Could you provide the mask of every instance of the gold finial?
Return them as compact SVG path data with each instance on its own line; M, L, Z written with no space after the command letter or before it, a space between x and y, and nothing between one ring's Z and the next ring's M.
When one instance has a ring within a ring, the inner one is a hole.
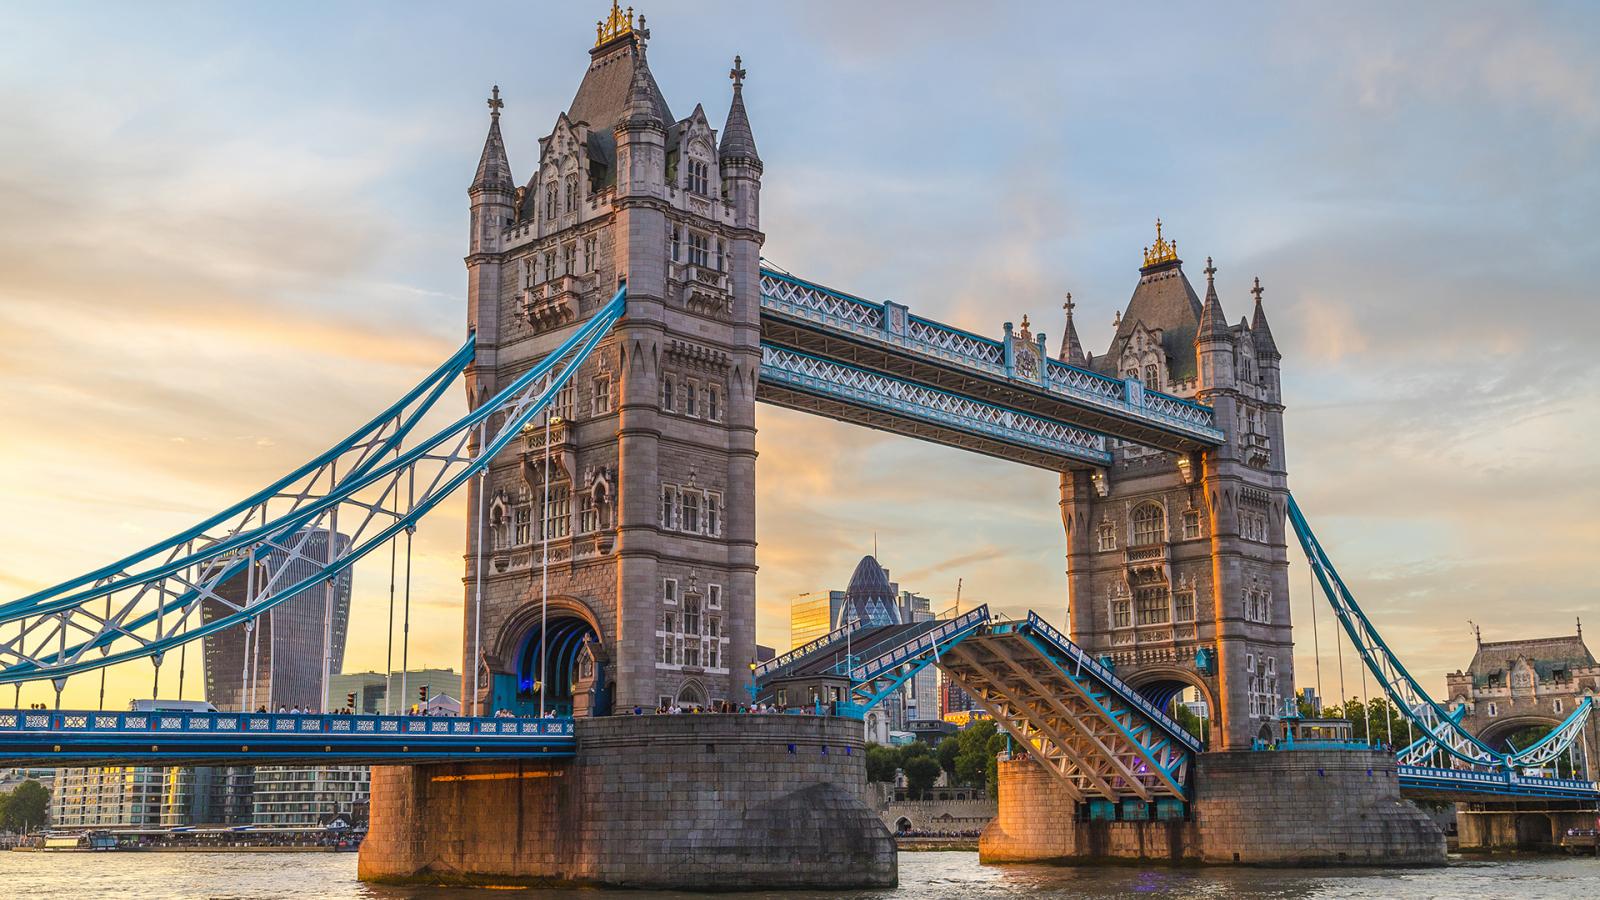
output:
M624 12L614 0L608 17L599 21L597 25L597 47L623 36L634 34L633 11L631 6Z
M1156 221L1157 238L1154 244L1144 249L1143 260L1143 267L1147 268L1159 264L1177 260L1176 242L1165 239L1162 234L1162 223L1159 217Z

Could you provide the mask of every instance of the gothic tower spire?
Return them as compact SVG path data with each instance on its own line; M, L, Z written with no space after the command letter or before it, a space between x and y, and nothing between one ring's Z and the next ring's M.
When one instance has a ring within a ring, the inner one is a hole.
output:
M1261 286L1260 279L1256 276L1251 293L1255 297L1253 317L1250 328L1255 344L1257 357L1282 358L1276 345L1265 315L1261 297L1264 290Z
M1229 336L1229 328L1215 288L1214 277L1216 269L1208 256L1205 271L1207 282L1207 288L1198 329L1196 343L1202 343L1212 340L1227 340Z
M500 90L496 84L487 102L491 116L490 125L471 190L490 190L511 192L515 189L504 144L499 125L500 110L505 104L500 98Z
M760 162L753 135L742 96L742 83L747 73L743 67L741 57L736 55L733 66L728 76L733 80L733 97L722 136L719 152L724 159L740 158Z
M1076 305L1073 301L1070 291L1065 297L1064 309L1066 313L1066 318L1063 337L1058 355L1059 361L1076 366L1086 366L1086 358L1074 324L1073 311Z

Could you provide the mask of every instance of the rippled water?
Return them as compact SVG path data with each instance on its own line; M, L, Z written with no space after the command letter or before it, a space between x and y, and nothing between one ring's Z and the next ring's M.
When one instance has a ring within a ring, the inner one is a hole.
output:
M1221 868L982 866L971 852L901 853L899 888L844 895L862 900L873 898L1130 897L1290 898L1600 898L1600 858L1525 857L1482 861L1458 858L1445 868L1418 870L1268 870ZM643 900L689 895L651 892L530 890L491 894L475 890L378 887L356 881L356 854L302 853L0 853L0 896L11 898L53 898L137 897L146 900L177 898L311 898L379 900L475 900L499 896L587 899L609 897ZM834 894L786 893L720 895L729 898L764 896L792 900L813 900Z

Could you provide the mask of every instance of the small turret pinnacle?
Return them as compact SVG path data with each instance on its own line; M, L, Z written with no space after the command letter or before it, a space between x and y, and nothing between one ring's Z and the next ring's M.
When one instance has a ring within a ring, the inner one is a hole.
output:
M1215 339L1226 340L1229 336L1229 328L1215 288L1214 277L1216 269L1209 256L1204 271L1207 281L1207 288L1196 338L1197 343Z
M1066 315L1066 319L1061 346L1058 355L1059 361L1072 365L1083 366L1087 364L1087 360L1074 324L1073 311L1076 305L1072 299L1072 295L1069 291L1065 296L1065 301L1063 305Z
M646 57L644 41L639 41L634 52L634 67L623 122L629 128L653 127L665 130L665 125L655 100L653 85Z
M759 157L742 97L742 85L747 73L742 64L742 58L736 55L729 77L733 82L733 96L718 153L725 158L746 158L759 163Z
M1282 358L1276 345L1265 315L1262 303L1262 295L1265 291L1261 286L1260 279L1256 276L1251 292L1255 299L1253 317L1250 328L1255 344L1257 357Z
M487 102L491 115L491 122L471 190L497 190L510 192L515 190L505 149L499 126L500 111L504 104L497 84L493 89Z

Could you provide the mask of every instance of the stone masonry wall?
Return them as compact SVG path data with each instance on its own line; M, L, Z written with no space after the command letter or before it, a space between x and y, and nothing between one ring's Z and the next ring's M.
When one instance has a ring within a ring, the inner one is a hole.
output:
M1135 859L1257 865L1440 865L1446 856L1443 834L1425 814L1400 798L1393 756L1368 751L1212 752L1197 758L1195 796L1189 821L1077 822L1077 805L1053 776L1029 758L1001 763L998 815L980 839L980 857L984 862L1079 861L1101 858Z
M475 884L581 884L684 889L842 888L893 885L897 879L894 841L865 801L865 760L859 722L821 717L686 715L579 719L577 759L563 762L483 763L374 768L372 825L361 852L360 876L373 881Z

